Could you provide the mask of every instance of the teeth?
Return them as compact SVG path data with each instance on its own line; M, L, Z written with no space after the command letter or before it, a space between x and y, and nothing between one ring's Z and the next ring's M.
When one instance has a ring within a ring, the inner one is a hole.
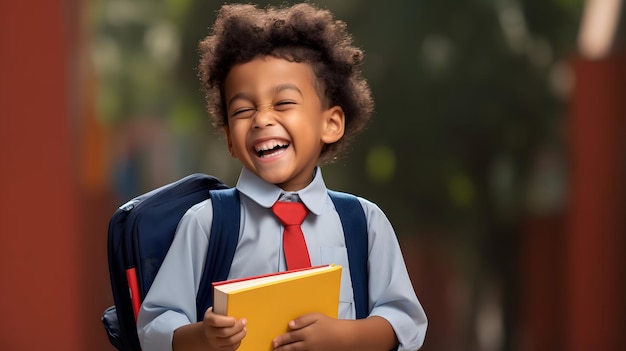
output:
M264 157L272 156L273 155L280 151L280 150L289 146L288 142L277 140L269 140L255 146L254 148L258 155Z
M260 157L263 158L268 158L279 154L284 151L281 150L283 149L277 149L277 150L266 152L259 153Z
M255 151L259 152L263 152L274 149L280 147L287 147L289 144L285 142L281 142L274 140L272 140L256 146L255 147Z

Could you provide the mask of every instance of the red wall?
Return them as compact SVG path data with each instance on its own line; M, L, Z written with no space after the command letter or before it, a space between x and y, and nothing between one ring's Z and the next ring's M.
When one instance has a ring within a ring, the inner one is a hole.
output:
M617 350L623 348L626 306L624 299L626 295L626 71L626 54L622 53L600 60L587 60L576 56L570 62L575 82L565 122L568 158L569 196L565 213L546 218L529 218L522 242L521 252L521 331L521 350L543 351L556 350L578 351L589 350Z
M83 101L77 101L77 52L80 48L78 33L78 1L43 1L35 3L27 1L2 1L0 7L0 277L0 350L111 350L99 321L99 314L110 301L106 267L106 220L110 215L112 206L103 182L90 181L84 176L103 162L97 150L90 150L90 157L80 159L89 138L98 136L98 130L91 130L92 135L87 135L86 121L89 117Z
M595 61L579 59L573 60L576 83L571 102L570 136L571 166L571 197L567 225L567 241L565 246L567 255L565 324L567 328L565 350L616 350L623 347L626 306L624 301L626 276L625 262L626 232L626 52L604 59Z

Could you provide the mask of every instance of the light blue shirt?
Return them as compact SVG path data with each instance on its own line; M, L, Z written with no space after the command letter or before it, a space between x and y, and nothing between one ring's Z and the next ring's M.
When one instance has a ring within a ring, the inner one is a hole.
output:
M180 221L173 243L141 307L138 319L138 334L144 351L171 351L173 331L179 327L196 321L196 296L206 256L212 221L212 208L210 199L191 207ZM370 316L381 316L391 324L400 343L400 349L417 350L423 345L427 324L427 319L412 286L395 233L389 221L379 207L367 200L359 198L367 217L368 238L369 300ZM282 189L266 182L244 168L241 173L237 186L241 196L241 221L239 239L229 275L231 279L282 271L286 269L282 246L282 226L271 211L271 207L283 193ZM335 264L343 266L338 316L342 319L355 319L355 309L347 254L341 222L328 193L320 171L317 167L314 180L305 188L295 193L310 211L302 226L312 265Z

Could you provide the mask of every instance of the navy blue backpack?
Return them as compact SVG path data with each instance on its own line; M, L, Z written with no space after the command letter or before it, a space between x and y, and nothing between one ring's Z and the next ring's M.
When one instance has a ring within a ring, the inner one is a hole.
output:
M211 198L213 207L213 221L205 266L196 301L198 320L202 320L205 310L212 305L212 290L211 283L227 279L237 243L240 223L240 209L239 194L235 188L230 188L217 178L204 174L194 174L137 197L118 208L109 222L107 246L109 269L114 305L105 310L101 319L110 342L120 351L141 351L137 334L136 319L139 308L148 291L173 240L178 223L186 211L195 204ZM357 318L365 318L368 314L367 226L364 211L355 196L338 192L328 191L340 216L345 235L353 287Z

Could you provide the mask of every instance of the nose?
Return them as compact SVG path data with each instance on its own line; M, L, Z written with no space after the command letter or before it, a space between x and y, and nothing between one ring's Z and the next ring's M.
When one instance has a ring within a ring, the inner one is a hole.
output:
M275 124L275 117L273 107L270 103L269 105L258 106L254 115L254 119L253 126L255 128L261 128L271 126Z

